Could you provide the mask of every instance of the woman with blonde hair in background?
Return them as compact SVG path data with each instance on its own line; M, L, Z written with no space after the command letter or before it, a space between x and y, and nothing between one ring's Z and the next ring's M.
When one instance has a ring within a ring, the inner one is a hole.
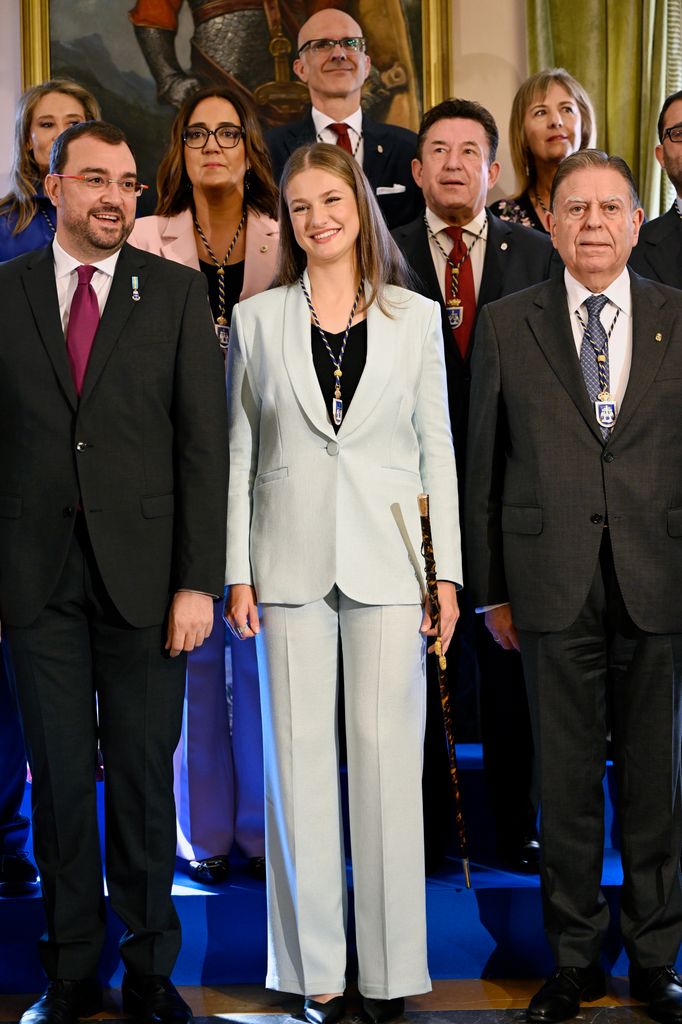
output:
M10 179L11 189L0 201L0 262L51 243L55 235L56 221L53 207L43 190L43 179L48 172L51 147L57 136L72 124L88 120L98 120L101 116L99 104L87 89L68 79L53 79L29 88L20 98L16 114L14 148Z
M513 165L522 190L515 198L499 200L491 205L492 212L502 219L522 224L546 232L552 182L559 163L567 156L579 150L594 146L596 137L595 113L590 98L580 83L563 68L552 68L538 72L525 80L514 97L509 128L509 139Z
M437 304L406 289L409 271L386 227L367 180L355 160L339 146L317 144L294 151L283 170L280 203L281 249L275 288L234 307L228 371L230 470L227 541L228 623L245 643L260 632L259 653L268 670L261 677L265 765L269 951L266 986L304 995L304 1017L312 1024L333 1024L345 1013L346 959L346 870L340 796L337 715L340 649L342 653L352 859L360 991L366 1019L381 1024L402 1014L404 995L428 991L421 780L425 709L424 636L434 632L422 604L416 557L421 541L417 496L430 491L445 649L458 617L456 585L462 581L455 463L447 410L441 317Z
M262 291L271 283L277 258L277 189L272 178L270 159L254 109L237 91L224 87L207 87L185 100L172 125L170 142L157 174L158 203L155 216L139 218L129 240L131 244L204 272L217 333L216 343L227 349L231 312L235 302ZM181 741L175 756L175 785L178 820L178 855L188 862L188 874L205 885L224 881L229 875L228 855L235 840L248 859L252 876L264 878L264 825L262 748L256 644L232 645L232 731L230 727L226 690L226 629L222 614L222 601L217 601L211 637L188 659L187 690Z

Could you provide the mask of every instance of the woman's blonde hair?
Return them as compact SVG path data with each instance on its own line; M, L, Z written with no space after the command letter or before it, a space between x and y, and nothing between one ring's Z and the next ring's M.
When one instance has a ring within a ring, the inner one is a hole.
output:
M543 70L527 78L518 89L513 102L509 128L509 138L512 160L516 175L521 187L521 192L525 192L535 184L536 174L535 162L526 139L524 125L525 117L530 104L543 100L552 84L557 84L563 87L575 101L581 116L581 136L579 150L595 146L596 128L594 109L586 91L566 69L559 67Z
M38 211L36 196L42 180L42 172L28 146L31 126L35 109L41 99L51 93L60 93L74 98L82 106L86 120L98 120L102 117L99 103L89 91L77 83L67 79L52 79L27 89L19 100L15 121L14 151L10 175L11 190L0 200L0 214L16 218L12 233L16 235L30 223Z
M383 296L384 286L389 284L410 288L413 282L409 268L400 250L390 234L368 181L356 160L338 145L316 143L298 148L288 159L281 178L279 211L280 239L279 257L274 286L296 283L306 266L306 255L296 241L286 198L287 187L292 179L303 170L314 168L326 171L338 178L352 190L356 200L359 223L359 232L356 244L356 257L359 273L366 286L366 307L376 301L384 313L390 314Z

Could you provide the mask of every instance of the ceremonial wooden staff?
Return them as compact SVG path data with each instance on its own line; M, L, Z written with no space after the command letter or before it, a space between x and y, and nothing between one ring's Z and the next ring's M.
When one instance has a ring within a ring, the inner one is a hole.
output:
M422 537L422 553L424 558L426 583L432 624L438 631L435 641L435 653L438 663L438 677L452 788L458 837L464 872L466 887L471 889L471 884L466 833L462 809L462 804L453 727L453 721L447 679L447 662L442 650L442 639L440 633L440 609L437 583L436 566L431 531L428 494L420 494L418 500Z

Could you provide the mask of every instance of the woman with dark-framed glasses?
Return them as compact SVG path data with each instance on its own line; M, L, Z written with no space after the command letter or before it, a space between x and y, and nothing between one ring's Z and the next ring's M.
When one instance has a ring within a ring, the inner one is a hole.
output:
M157 172L157 215L138 219L130 239L131 244L204 272L217 334L216 343L227 349L233 304L268 288L274 273L278 247L277 190L271 175L271 163L255 113L243 96L227 88L208 87L186 100L173 123L169 145ZM262 752L258 676L254 643L231 646L233 709L231 738L226 691L225 645L227 636L220 602L216 602L214 624L210 638L189 657L183 735L175 757L175 784L178 815L178 855L188 862L188 872L194 880L208 884L224 881L229 874L228 855L235 840L249 861L249 870L257 877L264 877L264 829Z

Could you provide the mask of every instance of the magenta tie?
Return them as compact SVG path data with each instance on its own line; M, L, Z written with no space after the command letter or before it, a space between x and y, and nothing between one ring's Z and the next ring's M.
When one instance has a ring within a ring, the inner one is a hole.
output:
M67 353L76 390L80 395L95 335L99 324L100 316L97 297L91 282L96 267L88 265L77 266L78 282L71 304L66 337Z

